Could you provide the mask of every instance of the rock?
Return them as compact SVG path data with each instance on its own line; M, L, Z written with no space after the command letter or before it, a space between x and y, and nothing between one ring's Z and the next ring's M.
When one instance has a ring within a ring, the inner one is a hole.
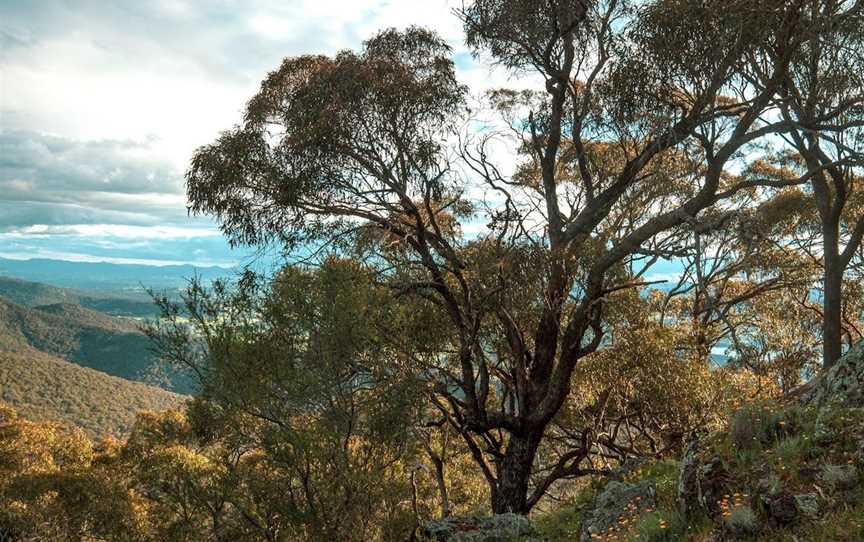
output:
M581 542L587 542L592 540L592 536L607 532L611 528L617 526L619 519L627 515L635 515L639 509L656 506L656 489L653 481L644 481L636 483L619 482L614 480L609 482L595 500L592 507L583 514L582 523Z
M694 441L687 448L680 462L680 471L677 492L677 500L680 513L685 517L689 518L695 516L698 511L702 509L702 504L700 500L699 479L699 464L697 456L698 448L698 442Z
M774 524L781 526L787 526L795 523L799 515L795 497L786 492L781 492L777 495L772 497L766 497L762 499L769 517Z
M514 514L501 514L492 516L470 516L450 517L430 522L425 526L424 535L430 540L436 542L508 542L519 540L520 542L530 540L526 537L537 536L536 531L525 516Z
M838 440L840 436L832 425L831 420L837 413L837 409L844 408L831 403L826 403L818 411L814 429L813 438L814 443L822 447L832 447Z
M746 506L739 506L734 509L726 520L725 529L731 539L737 539L749 537L758 533L759 529L758 519L754 511L750 507Z
M848 465L824 465L819 475L819 479L835 489L843 491L855 488L859 482L859 473L854 465L846 464Z
M678 504L680 512L687 517L692 517L704 511L710 518L715 518L721 514L719 503L726 491L727 484L730 478L727 470L719 457L715 457L705 464L700 463L694 446L688 450L681 462L678 492Z
M814 493L809 493L805 494L799 494L794 497L796 507L800 515L810 520L814 520L818 519L821 513L821 503L818 495Z
M817 409L817 415L813 437L814 442L822 446L829 446L843 437L842 423L838 424L836 418L839 411L847 412L861 409L864 405L864 340L855 345L832 366L802 387L802 391L798 394L802 402Z
M856 344L829 369L814 379L802 396L803 401L821 407L827 404L835 404L847 407L864 407L864 341Z

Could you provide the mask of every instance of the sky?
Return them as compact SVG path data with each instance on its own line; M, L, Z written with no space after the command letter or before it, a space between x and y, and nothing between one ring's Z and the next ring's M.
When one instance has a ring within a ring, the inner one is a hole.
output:
M212 219L188 216L182 176L196 147L209 143L240 120L242 107L268 72L276 68L284 57L314 53L332 54L344 48L357 49L380 29L421 25L434 29L450 43L460 79L476 92L508 83L506 76L473 59L462 41L462 27L452 11L462 0L147 0L5 0L0 3L0 257L17 258L47 257L65 260L163 264L176 263L229 266L248 261L248 251L230 250Z

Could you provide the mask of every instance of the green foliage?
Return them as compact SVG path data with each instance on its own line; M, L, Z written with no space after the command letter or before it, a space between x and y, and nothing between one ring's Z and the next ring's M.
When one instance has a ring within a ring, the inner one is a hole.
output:
M362 52L343 51L334 58L310 55L287 59L263 81L260 92L249 101L243 124L196 152L187 175L187 188L193 211L215 213L223 219L223 230L233 242L252 244L274 240L294 245L302 239L313 242L338 232L355 231L355 222L305 210L325 205L365 208L367 213L388 212L395 209L386 196L389 175L378 166L368 167L378 160L377 152L409 158L404 164L419 176L402 187L404 197L420 196L426 188L422 180L446 167L440 156L442 138L463 107L465 88L457 83L448 45L432 32L414 26L403 32L387 29L365 43ZM252 209L233 183L240 178L254 178L261 205ZM428 187L434 197L441 199L455 195L441 177ZM276 139L270 129L273 123L283 124ZM358 145L367 147L358 154L351 148ZM275 197L280 205L271 205L267 200Z
M733 447L738 450L748 450L774 444L778 438L786 433L784 427L786 423L781 413L776 411L776 407L770 404L761 402L751 402L733 413L729 426L729 434Z
M651 542L670 542L682 540L688 530L689 522L678 513L674 511L664 510L642 514L636 521L632 528L633 534L633 538L637 540Z
M309 425L302 441L273 440L266 443L238 433L255 431L255 419L232 419L218 438L198 427L181 412L141 413L127 442L108 440L95 445L82 432L57 424L19 420L4 406L0 432L0 532L27 540L33 537L46 541L89 539L155 542L222 540L252 541L403 540L417 527L411 500L429 494L423 487L412 498L411 470L420 458L409 454L395 455L360 439L333 442L328 430ZM424 487L432 481L421 478L414 480ZM429 503L420 501L417 505L426 510Z
M76 425L93 437L109 436L124 437L129 433L135 420L135 415L141 411L170 409L181 405L187 398L152 386L115 377L38 352L23 354L0 353L0 401L7 403L27 419L60 421Z
M605 480L598 478L590 478L581 481L573 499L555 507L545 513L536 514L533 518L534 524L542 536L551 541L561 541L577 539L580 537L582 516L586 509L591 506L594 500L605 485Z
M97 539L120 540L139 540L141 534L138 513L139 501L125 488L122 470L106 470L101 465L106 447L97 447L79 430L48 422L33 423L8 417L0 425L0 512L0 533L7 533L14 539L66 540Z
M168 516L181 518L180 509L207 510L224 498L243 511L242 521L232 527L234 534L274 521L273 529L294 531L301 540L402 540L415 529L420 515L429 518L432 477L416 473L425 458L412 430L420 415L425 384L383 329L405 317L384 290L371 282L365 269L352 261L331 259L317 271L288 267L268 284L248 275L233 289L219 283L209 292L193 282L184 299L184 319L169 302L163 302L165 317L148 330L167 359L188 368L200 378L201 393L190 406L187 423L140 423L127 444L146 487L158 487L167 497L160 500ZM185 519L175 527L180 532L199 519ZM188 502L189 495L198 495L199 501Z
M41 353L62 358L82 366L126 379L146 382L154 379L153 375L170 380L165 386L186 393L192 391L189 381L182 374L162 372L156 358L151 351L151 343L141 331L139 323L135 320L113 317L73 304L60 304L28 308L20 306L0 298L0 352L31 355Z
M774 449L774 458L776 462L776 466L781 466L794 472L805 464L807 460L812 457L813 444L813 440L809 435L803 434L799 434L781 440Z
M820 520L791 529L770 529L756 537L757 542L795 542L803 540L841 542L857 542L864 539L864 502L864 495L859 495L854 503L842 504L837 512L831 514Z
M629 481L635 481L650 480L654 481L658 503L662 506L666 506L670 508L674 508L676 497L679 469L680 465L677 461L668 459L648 462L638 467L625 478Z

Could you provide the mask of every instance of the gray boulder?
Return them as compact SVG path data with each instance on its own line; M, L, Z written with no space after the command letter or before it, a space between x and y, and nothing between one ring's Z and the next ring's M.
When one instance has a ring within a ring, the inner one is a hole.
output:
M828 404L835 404L847 407L864 407L864 341L856 344L827 371L822 373L811 382L802 396L804 401L821 407Z
M794 496L796 507L800 515L810 520L814 520L818 519L821 513L821 502L819 496L815 493L807 493Z
M450 517L428 523L424 530L424 534L427 539L436 542L525 542L537 535L536 531L525 516L514 514L501 514L490 516L468 516Z
M825 465L822 469L819 475L819 479L835 489L843 491L855 488L859 482L859 473L854 465L847 464L845 465Z
M581 542L588 542L592 540L592 536L607 532L619 523L619 519L629 514L634 515L638 510L656 506L656 488L654 482L649 480L636 483L621 482L613 480L608 483L602 492L598 495L593 504L583 515L582 522Z

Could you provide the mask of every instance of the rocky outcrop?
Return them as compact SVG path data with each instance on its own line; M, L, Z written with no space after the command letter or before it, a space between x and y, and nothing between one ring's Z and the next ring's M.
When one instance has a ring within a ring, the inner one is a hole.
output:
M692 517L704 513L713 519L721 514L719 504L726 491L726 486L729 476L720 457L715 457L704 463L698 459L698 443L694 442L688 448L681 462L678 490L678 497L679 509L685 517Z
M581 542L596 540L598 536L607 533L618 524L621 519L628 515L634 515L639 509L652 508L656 506L656 489L653 481L644 481L636 483L621 482L613 480L608 483L602 492L598 495L593 504L584 514L582 521Z
M826 484L831 487L838 490L844 491L852 489L858 486L859 482L859 475L855 466L851 464L843 465L827 465L823 466L818 478Z
M828 404L832 404L847 407L864 407L864 340L854 346L829 369L818 376L809 384L802 397L805 402L821 407Z
M846 504L859 497L864 477L864 385L864 341L855 346L833 366L801 389L795 401L741 410L732 417L728 434L712 436L690 444L681 460L677 495L679 510L687 519L707 516L715 525L715 541L745 540L767 529L795 529L798 525L821 520L841 503ZM782 453L788 463L778 462L778 453ZM794 471L787 470L794 461Z
M536 536L536 531L525 516L514 514L501 514L490 516L468 516L450 517L428 523L425 528L424 535L428 540L435 542L509 542L513 541L526 542L532 540L531 536Z
M820 497L815 493L807 493L794 496L796 508L803 518L809 520L817 520L820 516L822 507Z

